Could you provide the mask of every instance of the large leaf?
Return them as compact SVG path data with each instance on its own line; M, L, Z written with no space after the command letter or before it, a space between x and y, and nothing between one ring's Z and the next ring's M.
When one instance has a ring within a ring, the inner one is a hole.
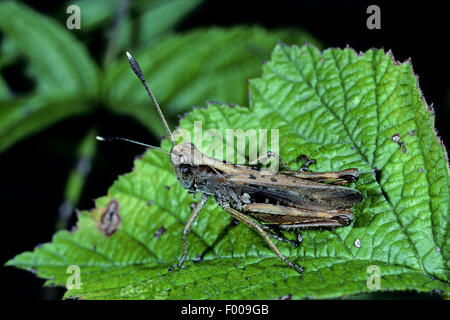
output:
M53 241L14 258L7 264L36 271L38 276L50 279L46 284L65 285L68 275L65 270L70 264L81 267L81 288L69 290L65 296L98 299L179 299L236 298L271 299L291 294L293 298L323 298L368 292L368 267L375 265L380 269L380 290L448 291L448 265L448 192L449 172L445 149L435 135L433 114L424 101L410 63L396 63L391 54L377 49L359 55L350 49L329 49L322 53L313 46L291 47L277 44L270 61L263 66L264 77L250 81L251 101L250 108L213 104L204 109L196 109L183 119L179 126L192 131L194 120L202 121L203 129L279 129L281 155L294 168L302 165L295 160L303 153L317 160L312 170L336 170L353 167L359 168L361 177L354 187L364 194L365 201L355 209L355 220L349 227L302 231L303 243L297 248L278 242L279 250L306 269L302 275L289 268L275 256L256 233L240 224L235 226L228 215L210 199L188 238L189 258L186 269L168 273L167 268L179 259L181 252L181 232L194 198L181 188L174 176L167 155L150 150L136 161L134 171L118 178L105 196L97 200L95 210L80 213L77 229L71 232L61 231L54 236ZM100 220L105 212L111 213L113 223L105 226ZM200 253L204 261L193 262ZM162 147L169 148L170 144L165 140Z
M0 3L0 29L7 38L7 43L15 49L26 58L28 76L33 79L35 86L34 91L25 97L19 97L15 99L4 99L0 111L0 122L4 123L0 136L0 151L22 138L63 118L86 111L89 106L89 101L98 93L97 74L97 67L82 44L77 41L64 26L18 3L9 1Z
M146 77L161 106L169 117L188 111L192 105L203 105L206 100L213 101L224 101L241 105L246 105L248 97L248 90L246 84L246 78L255 77L260 74L260 67L262 62L270 57L270 52L279 39L289 43L317 42L303 31L267 31L258 27L236 27L227 29L218 28L198 30L180 35L169 36L159 44L140 51L132 53L140 63ZM155 133L160 134L165 133L153 108L149 107L148 97L130 69L125 57L115 65L108 69L102 83L102 93L106 104L115 111L133 116Z

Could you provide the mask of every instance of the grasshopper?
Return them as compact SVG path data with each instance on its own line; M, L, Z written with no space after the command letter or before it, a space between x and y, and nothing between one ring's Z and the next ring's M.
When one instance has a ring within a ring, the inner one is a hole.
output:
M269 152L261 157L252 165L238 165L210 157L202 153L191 143L176 144L168 125L153 94L149 88L136 60L127 52L128 59L132 69L144 86L162 121L173 146L169 154L175 175L181 186L193 194L199 192L201 197L186 222L182 236L182 256L178 264L170 267L169 271L183 268L188 254L186 238L192 226L208 199L213 196L217 204L234 218L259 233L278 257L290 267L302 273L304 268L295 264L284 256L271 239L272 238L297 246L298 242L291 241L279 235L278 230L311 227L335 227L348 226L353 218L352 207L364 199L359 191L340 185L357 181L360 172L355 168L334 172L310 172L306 170L314 160L307 161L300 170L294 171L275 153ZM285 170L270 174L256 165L274 157ZM121 140L138 144L168 153L159 148L124 138L116 137L97 137L98 140L107 141Z

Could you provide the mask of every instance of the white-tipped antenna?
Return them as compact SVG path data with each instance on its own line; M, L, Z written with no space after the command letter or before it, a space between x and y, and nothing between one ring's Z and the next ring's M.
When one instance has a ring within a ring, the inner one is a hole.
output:
M162 112L152 92L149 88L143 75L140 67L136 60L131 55L127 50L126 54L128 58L131 67L133 71L141 81L145 88L148 94L152 100L159 115L167 132L172 143L172 145L176 145L174 140L171 132L166 121Z
M165 153L169 155L171 154L161 148L150 145L140 142L125 138L112 136L96 136L96 139L99 141L109 142L122 141L131 143L147 147L148 148L157 150Z

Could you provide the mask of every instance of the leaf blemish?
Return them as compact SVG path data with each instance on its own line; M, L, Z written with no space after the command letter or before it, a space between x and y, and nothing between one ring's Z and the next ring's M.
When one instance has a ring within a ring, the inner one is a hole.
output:
M380 183L380 174L381 172L378 167L375 167L372 172L372 174L378 183L379 185Z
M193 260L194 263L198 263L203 261L203 256L200 254L198 254Z
M397 144L401 138L401 135L399 134L394 134L392 137L392 141L396 142Z
M104 211L101 217L99 226L98 227L101 232L103 232L106 237L108 237L115 233L119 226L121 222L121 218L119 214L119 203L114 199L109 202L107 207Z
M405 143L402 141L400 141L401 137L401 135L399 134L394 134L392 137L392 141L396 142L401 149L404 154L405 152L406 154L407 150L405 146ZM410 133L411 131L408 133L411 135L415 134L414 133L412 134Z
M162 234L166 232L168 230L163 226L162 226L155 232L154 237L155 238L159 238Z

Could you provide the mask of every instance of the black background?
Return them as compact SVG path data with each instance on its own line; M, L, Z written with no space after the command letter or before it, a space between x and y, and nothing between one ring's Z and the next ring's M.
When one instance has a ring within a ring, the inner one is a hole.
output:
M396 59L402 61L411 58L415 74L419 75L420 88L428 104L433 104L436 114L436 127L444 142L448 141L449 133L447 122L450 108L449 61L446 46L448 42L448 11L442 7L443 2L424 2L420 4L407 1L372 2L356 1L274 1L270 2L252 1L215 1L209 0L200 6L179 24L178 30L187 30L202 26L232 26L237 24L260 25L267 28L302 27L327 47L344 47L348 44L357 51L364 51L371 48L391 49ZM0 194L2 213L1 233L2 255L0 260L2 264L20 252L32 250L37 244L50 241L53 234L58 207L61 202L67 177L76 160L74 148L90 126L98 128L100 132L113 132L119 136L141 137L140 140L153 144L159 144L151 134L131 118L119 117L101 110L92 115L66 120L16 144L0 156L1 173L0 184ZM80 210L93 208L93 199L103 195L118 175L131 171L134 157L144 151L140 148L132 145L118 144L113 148L100 147L96 157L79 206ZM2 291L7 293L9 299L60 299L63 289L42 288L43 280L38 279L31 273L9 267L0 267ZM54 4L26 1L32 7L65 23L64 6L58 2ZM381 9L381 30L370 30L365 26L368 15L365 10L371 4L377 4ZM26 90L29 85L13 67L3 74L16 88ZM95 33L88 43L90 52L95 57L101 57L105 45L95 40ZM430 296L408 294L399 296L391 294L387 298L426 298Z

